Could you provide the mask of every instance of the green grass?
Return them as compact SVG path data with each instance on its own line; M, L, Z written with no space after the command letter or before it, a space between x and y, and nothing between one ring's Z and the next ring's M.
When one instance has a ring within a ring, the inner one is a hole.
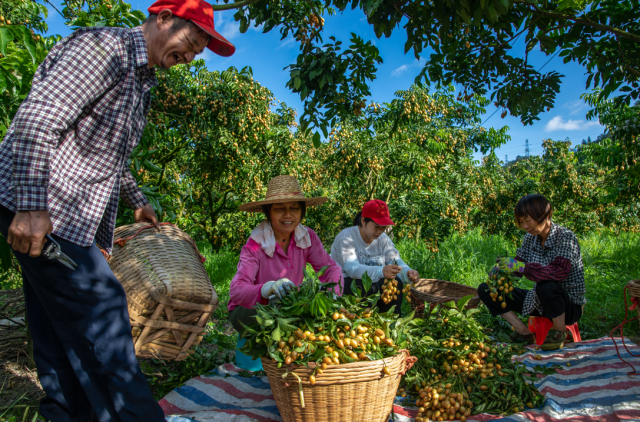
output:
M239 252L232 251L225 249L217 252L213 252L209 243L201 241L198 245L200 252L206 259L204 265L218 296L220 301L220 305L213 317L217 319L228 319L227 305L229 298L229 289L231 281L236 272L239 258Z
M636 234L603 232L589 235L580 239L584 264L588 303L585 307L585 313L579 323L582 337L586 339L605 336L624 319L623 288L629 280L640 278L640 235ZM141 364L156 397L160 398L173 389L193 377L212 370L230 357L222 352L234 350L237 336L224 333L223 323L228 317L227 307L230 283L237 269L239 251L224 250L214 253L206 243L200 243L198 247L206 259L205 267L220 300L220 305L208 327L208 333L192 357L182 362L161 362L149 359ZM487 273L499 255L515 256L516 246L497 235L487 235L477 228L463 235L455 234L441 242L437 253L430 252L425 244L408 241L399 241L397 246L404 260L424 277L442 279L475 287L485 280ZM505 321L491 316L482 305L485 310L475 315L481 324L493 330L506 330L510 327ZM625 335L638 337L638 325L636 321L625 327ZM525 279L519 287L531 288L533 284Z
M584 264L587 304L579 324L582 338L595 338L604 336L624 320L624 308L623 289L629 280L640 278L640 235L631 233L616 234L609 232L589 234L579 240ZM429 251L425 244L405 241L397 243L397 247L406 263L420 272L421 277L441 279L476 287L485 280L487 272L494 264L496 257L502 255L514 256L517 247L497 235L485 235L479 228L462 235L454 234L439 244L439 251L435 254ZM638 325L636 321L625 326L625 335L638 335ZM518 287L531 288L534 284L526 279ZM505 326L499 321L493 322L500 326ZM479 315L485 321L487 315Z

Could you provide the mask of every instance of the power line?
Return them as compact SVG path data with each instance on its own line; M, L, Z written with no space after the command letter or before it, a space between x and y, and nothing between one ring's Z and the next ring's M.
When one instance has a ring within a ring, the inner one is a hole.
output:
M539 72L552 60L559 54L560 50L557 51L548 61L537 70L537 72ZM483 122L482 122L480 126L482 126L500 109L495 109L497 110ZM515 39L514 40L514 44L517 39L518 39L521 34Z

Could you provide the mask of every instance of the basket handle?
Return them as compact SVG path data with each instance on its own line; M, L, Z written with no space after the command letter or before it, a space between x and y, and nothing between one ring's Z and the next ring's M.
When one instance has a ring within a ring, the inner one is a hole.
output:
M415 356L411 356L409 351L405 349L403 349L398 352L403 353L404 357L403 361L404 365L404 369L403 370L399 372L398 376L403 376L405 375L407 371L409 371L418 360L419 359Z
M141 232L146 229L155 228L155 225L148 225L142 227L132 235L128 237L124 238L120 238L114 241L114 243L123 248L128 242L134 238ZM203 255L199 253L197 246L193 240L189 236L189 241L194 248L198 254L202 263L205 263L206 259ZM161 226L166 226L168 225L176 227L174 223L164 222L158 224Z

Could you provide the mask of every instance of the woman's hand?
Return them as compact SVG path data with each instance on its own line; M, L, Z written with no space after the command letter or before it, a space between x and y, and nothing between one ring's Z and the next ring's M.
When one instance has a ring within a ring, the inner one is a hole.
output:
M500 270L507 273L523 273L526 264L524 262L518 261L513 258L498 258L496 261Z
M269 281L264 284L261 289L261 294L263 298L267 299L271 296L274 295L281 301L288 293L296 288L296 285L291 281L285 278L283 278L276 281Z
M497 275L500 270L499 266L498 265L494 265L488 273L488 277L491 279L492 277Z
M390 279L392 280L396 278L397 274L401 272L402 268L400 266L391 264L383 267L383 274L386 279Z
M407 270L407 275L410 281L415 282L419 279L419 275L418 271L414 270L409 270L408 272Z

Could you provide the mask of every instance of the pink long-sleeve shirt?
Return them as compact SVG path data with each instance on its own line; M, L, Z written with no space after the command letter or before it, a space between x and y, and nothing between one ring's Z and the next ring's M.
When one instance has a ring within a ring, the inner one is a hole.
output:
M292 236L287 255L278 244L272 258L268 256L257 242L250 238L241 250L237 272L231 281L228 307L229 313L238 306L252 308L258 303L267 304L268 300L261 296L261 288L266 282L286 278L298 285L302 284L304 278L303 271L308 262L317 271L325 266L329 266L323 275L319 278L321 282L339 282L339 293L343 292L342 270L325 250L316 232L307 227L312 245L304 249L297 247L295 241L295 236Z

